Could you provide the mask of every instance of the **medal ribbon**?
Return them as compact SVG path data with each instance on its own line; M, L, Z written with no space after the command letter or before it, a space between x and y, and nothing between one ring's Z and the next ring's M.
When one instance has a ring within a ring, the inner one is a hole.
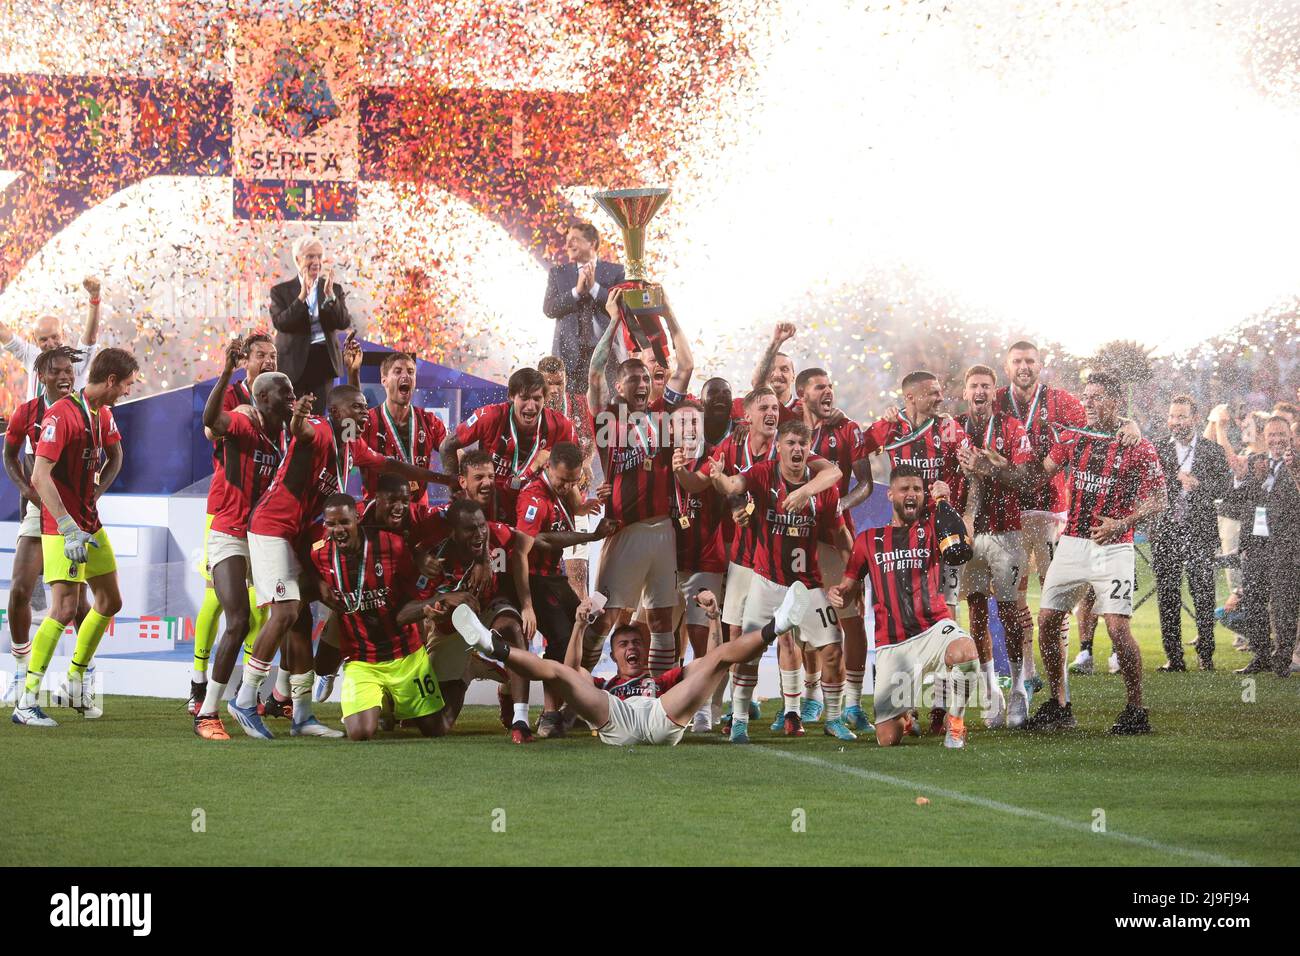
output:
M539 417L533 440L532 450L522 469L519 467L520 442L514 419L513 409L508 413L510 432L513 444L512 476L517 477L527 471L540 450L540 433L545 412L539 412Z
M389 412L386 401L381 406L381 411L385 422L394 439L400 459L405 463L410 464L414 463L415 431L415 418L414 409L408 409L407 436L405 443L403 443L396 424Z
M345 593L344 588L343 567L340 560L342 548L335 544L332 558L334 571L340 595L344 606L345 612L352 613L359 611L363 599L364 587L364 581L368 565L369 537L362 531L363 544L361 560L358 568L357 583L355 593Z
M1027 414L1022 414L1019 404L1016 398L1013 386L1008 388L1008 394L1013 412L1027 427L1032 428L1035 413L1045 389L1041 382L1037 387Z
M332 440L335 453L334 467L339 491L345 491L346 480L352 469L352 459L350 443L344 441L344 451L340 452L338 444L338 437L332 432ZM339 465L341 459L345 465L340 472Z
M891 444L885 445L883 451L891 451L914 442L928 432L934 426L936 419L931 417L924 426L910 432ZM910 425L905 416L900 413L900 420L906 424Z
M102 452L102 420L97 409L92 414L83 391L75 392L71 396L86 418L87 431L90 436L95 468L98 469Z

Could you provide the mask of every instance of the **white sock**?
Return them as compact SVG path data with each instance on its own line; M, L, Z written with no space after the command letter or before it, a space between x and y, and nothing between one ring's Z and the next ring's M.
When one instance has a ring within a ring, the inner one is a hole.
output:
M866 672L862 670L846 670L845 676L843 705L846 710L861 706L861 698L863 691L863 680Z
M522 722L526 724L529 722L529 706L527 702L522 703L516 702L513 705L513 712L512 723L517 722Z
M804 686L804 698L808 700L813 700L824 704L824 698L823 689L821 681L821 671L809 674L805 673Z
M282 700L289 698L292 694L292 679L282 658L280 664L278 671L274 689L275 695Z
M199 716L213 716L217 714L219 705L227 687L227 683L221 683L211 680L207 684L204 700L199 710Z
M196 668L192 670L192 683L207 683L208 677L206 670L200 670Z
M783 713L791 713L798 714L800 710L800 672L796 670L790 670L780 669L779 674L783 700Z
M676 656L677 648L675 636L670 632L652 632L650 638L650 645L648 653L648 663L651 676L659 676L676 666Z
M1018 666L1012 665L1013 693L1028 697L1027 689L1025 686L1025 676L1023 662Z
M983 690L987 697L986 699L991 700L996 696L997 686L997 677L994 662L991 660L981 665L980 669L983 679Z
M1087 648L1082 648L1077 658L1080 662L1091 660L1092 656L1091 650Z
M290 687L290 696L292 700L292 720L296 725L313 718L311 692L315 679L315 671L309 671L303 674L290 675L288 679Z
M757 675L733 673L732 682L732 713L733 721L747 722L749 718L749 707L757 681Z
M244 708L254 707L257 703L261 689L269 673L270 663L262 661L251 656L245 661L241 684L236 701L237 706Z
M829 722L840 718L844 684L842 683L825 682L822 686L824 691L825 721Z
M11 654L13 658L15 666L15 679L21 682L25 678L28 668L28 662L32 645L30 641L23 644L13 644L11 647Z

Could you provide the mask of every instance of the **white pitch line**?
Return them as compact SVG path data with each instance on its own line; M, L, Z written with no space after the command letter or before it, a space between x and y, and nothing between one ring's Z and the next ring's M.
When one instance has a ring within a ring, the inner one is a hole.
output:
M851 766L841 765L816 757L791 753L760 745L742 749L833 771L868 780L972 805L1026 819L1030 819L1093 836L1100 836L1141 847L1184 857L1217 866L1251 866L1248 862L1190 848L1167 844L1144 837L1108 829L1096 834L1088 823L953 790L915 782L886 774Z

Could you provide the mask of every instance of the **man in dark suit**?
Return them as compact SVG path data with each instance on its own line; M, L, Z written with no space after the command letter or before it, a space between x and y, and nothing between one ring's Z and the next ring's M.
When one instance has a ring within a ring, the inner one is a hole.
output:
M593 349L608 325L609 319L605 308L610 289L625 280L623 265L597 259L599 236L594 226L587 222L576 222L567 230L565 246L570 262L550 269L543 307L545 315L556 320L551 353L562 359L569 382L586 382Z
M1167 420L1170 437L1155 443L1167 485L1169 507L1155 518L1151 539L1163 647L1168 661L1158 670L1166 672L1186 671L1182 641L1182 581L1185 573L1194 608L1198 639L1196 649L1201 669L1212 670L1215 641L1215 557L1219 543L1215 501L1225 495L1231 484L1231 473L1222 447L1196 434L1197 407L1193 397L1182 395L1172 398Z
M1266 452L1251 454L1247 460L1234 464L1233 488L1224 501L1241 521L1240 553L1242 557L1247 641L1254 656L1251 662L1236 673L1252 674L1272 670L1280 677L1288 677L1300 613L1300 501L1300 461L1296 460L1291 431L1284 417L1274 415L1264 426ZM1269 641L1270 617L1276 647Z
M344 368L336 333L351 326L342 286L333 282L331 272L323 269L323 243L310 235L299 237L293 244L293 256L299 276L272 286L270 300L270 317L276 332L276 344L279 370L288 376L297 395L312 394L315 398L314 409L319 414L325 407L326 394L336 378L343 374Z

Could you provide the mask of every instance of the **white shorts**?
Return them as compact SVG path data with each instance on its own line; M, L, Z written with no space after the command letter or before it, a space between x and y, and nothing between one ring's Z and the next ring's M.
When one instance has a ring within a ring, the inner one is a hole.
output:
M874 715L876 723L900 716L906 711L922 705L922 683L926 675L945 668L944 659L947 648L952 642L969 636L954 620L944 620L903 643L879 647L876 651L876 667L874 701Z
M42 535L41 526L40 507L27 501L17 534L18 538L27 537L41 539Z
M673 723L668 717L659 699L641 696L623 700L607 692L610 719L597 731L603 743L615 746L627 746L639 744L659 745L666 744L673 746L679 743L686 727Z
M818 542L818 560L823 582L828 586L837 586L843 579L846 567L840 556L838 549L824 542ZM839 619L851 619L861 617L863 604L855 602L835 611ZM870 579L863 579L865 599L870 600Z
M752 569L733 562L729 564L724 587L725 591L722 618L722 623L740 628L744 622L743 614L746 600L754 574Z
M1045 577L1046 571L1052 560L1055 549L1066 523L1068 514L1039 511L1027 511L1021 513L1021 535L1027 560L1021 572L1023 581L1028 582L1028 564L1032 562L1041 580Z
M838 625L838 617L836 609L830 606L824 588L809 589L810 602L803 619L799 624L796 639L806 645L817 648L842 643L842 633ZM760 575L754 573L750 586L744 609L743 633L759 630L772 619L789 588L774 583Z
M562 556L565 561L572 560L587 561L589 556L589 544L583 543L564 549ZM573 518L574 530L580 532L589 532L595 528L595 522L599 520L598 517L587 515L578 515Z
M438 681L463 681L468 666L471 650L469 646L458 632L453 631L450 635L435 634L429 640L426 646L430 661L435 677Z
M1026 564L1026 555L1020 530L999 533L982 533L975 537L973 558L959 568L961 575L960 597L963 601L973 594L991 596L1000 604L1017 601L1019 581Z
M724 593L724 574L720 572L697 572L689 573L678 571L678 588L684 607L684 615L688 625L708 626L709 622L703 610L695 601L695 597L703 590L710 590L722 602Z
M299 577L301 570L297 555L291 542L282 538L251 533L246 537L253 582L259 607L275 602L295 601L300 600Z
M634 610L642 603L649 609L673 608L677 604L676 543L671 519L664 517L636 522L623 528L602 542L600 564L596 589L605 591L608 597L607 607Z
M250 553L247 539L237 537L215 530L209 529L205 545L206 565L209 578L215 567L228 558L233 557L241 557L245 559L248 578L251 580Z
M1043 585L1039 608L1068 612L1073 609L1091 584L1095 593L1093 608L1098 615L1113 614L1131 617L1133 610L1133 592L1135 585L1135 551L1132 543L1101 545L1090 540L1071 536L1063 536L1057 545Z

